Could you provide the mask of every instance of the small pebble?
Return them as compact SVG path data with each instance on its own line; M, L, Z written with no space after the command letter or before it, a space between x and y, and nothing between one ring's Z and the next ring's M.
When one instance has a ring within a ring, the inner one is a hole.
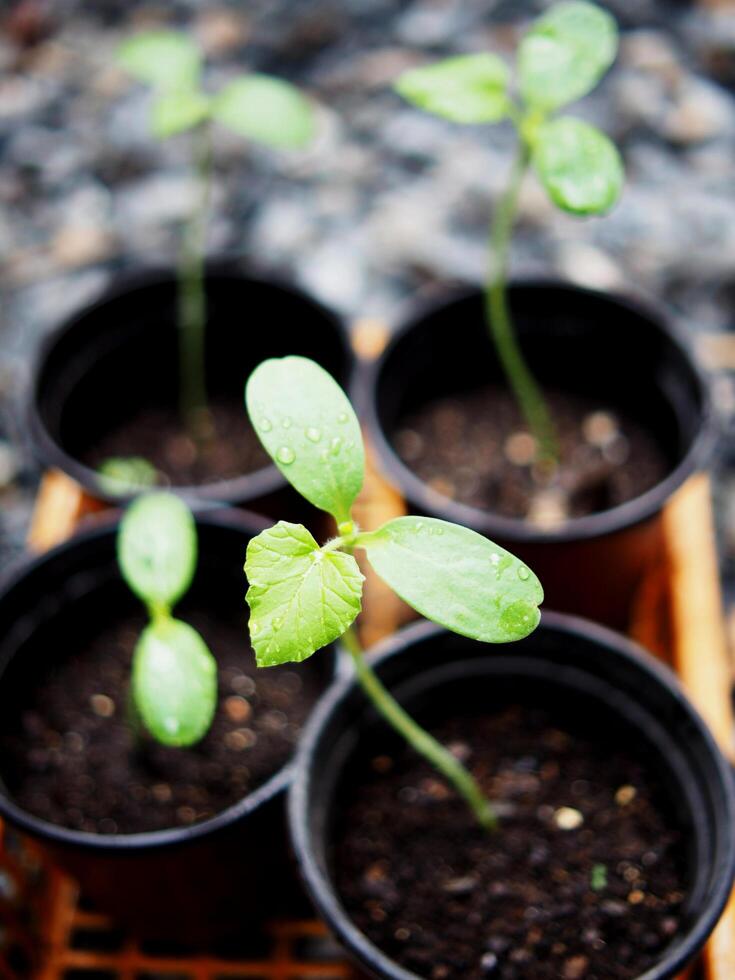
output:
M550 488L537 492L532 500L527 517L528 522L542 529L550 529L556 527L565 522L568 516L568 496L559 490Z
M188 824L193 823L196 819L196 812L191 806L181 806L176 811L178 819L181 823Z
M537 448L536 441L530 433L521 432L511 434L506 440L504 446L504 453L507 459L513 464L517 466L529 466L534 463L537 455Z
M109 696L102 694L93 694L90 699L90 704L93 711L97 716L104 718L108 718L112 717L115 711L115 703Z
M397 941L404 942L408 940L411 935L410 930L404 927L400 927L394 931L394 937Z
M231 680L230 685L233 691L242 696L252 696L256 690L256 685L254 680L250 677L243 674L238 674Z
M393 767L393 760L388 756L383 755L374 758L371 763L373 770L378 773L386 773Z
M499 964L498 958L493 952L488 952L483 955L480 961L480 967L483 973L489 975L493 974L496 971Z
M476 878L469 875L450 879L443 884L442 889L449 894L458 895L466 895L471 893L476 887L478 883Z
M635 905L639 904L645 900L645 894L641 890L637 889L630 892L628 896L627 900L629 904Z
M248 701L244 698L240 696L231 696L226 698L224 705L225 712L230 720L236 723L246 722L252 713L252 709Z
M615 440L619 434L619 427L617 422L611 414L601 411L592 413L585 418L582 424L582 429L585 440L590 444L598 448L602 449Z
M226 746L233 751L243 751L253 746L257 740L257 735L252 730L245 728L240 728L226 734L224 740Z
M580 811L571 807L561 807L554 812L554 821L559 828L566 831L577 829L584 823L584 817Z
M152 795L155 800L160 803L168 803L172 798L173 793L170 785L163 783L158 783L153 786L151 790Z
M565 961L562 974L564 980L581 980L586 974L589 965L589 961L587 957L582 955L578 955L572 957Z
M632 802L632 800L637 796L637 790L632 785L624 785L618 789L615 795L615 802L620 806L625 806Z

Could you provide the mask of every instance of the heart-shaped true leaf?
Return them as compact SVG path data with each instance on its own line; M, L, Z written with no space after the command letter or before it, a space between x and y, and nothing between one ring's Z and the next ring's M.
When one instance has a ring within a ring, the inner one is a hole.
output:
M508 81L508 69L501 59L494 55L482 53L452 57L429 66L408 70L401 75L395 85L395 89L402 97L420 108L455 122L468 124L497 122L507 115L509 102L507 93Z
M575 0L553 6L549 11L535 22L520 44L518 58L521 94L528 104L544 110L552 110L582 97L592 90L615 60L618 44L617 26L611 15L594 4Z
M223 88L214 99L211 116L233 131L249 139L277 148L298 148L307 145L313 138L315 131L315 115L311 103L297 88L282 80L261 74L252 74L235 80Z
M162 139L184 132L200 124L209 116L209 99L202 93L195 89L163 92L156 100L152 108L152 129L155 136Z
M132 691L135 708L146 729L163 744L174 746L188 746L200 740L209 729L215 712L217 700L217 685L216 662L200 635L186 623L163 616L149 625L141 635L134 653L132 676Z
M371 564L379 576L406 602L423 615L457 633L485 642L507 642L523 638L535 629L540 619L538 605L543 601L543 590L536 576L518 559L479 534L462 526L431 518L401 517L389 522L377 531L361 536L359 546L364 547Z
M139 34L125 41L118 50L118 61L126 71L138 80L158 88L170 91L177 90L192 90L198 86L201 70L201 58L198 48L191 39L184 34L174 31L158 30Z
M541 181L554 203L565 211L580 215L602 214L609 211L619 198L624 182L624 167L617 148L605 134L583 121L570 117L562 117L543 124L536 132L532 161Z
M246 386L246 405L252 423L263 445L282 473L301 495L315 506L332 514L338 524L349 520L350 509L363 484L364 474L364 453L359 423L346 395L330 375L315 362L303 357L291 356L262 362L251 375Z
M247 599L250 609L250 635L258 666L263 667L304 660L317 650L341 636L360 612L363 577L353 556L341 552L322 549L304 526L281 521L251 540L248 546L245 570L249 584Z
M121 522L117 540L118 560L123 576L131 590L148 605L151 610L159 612L170 608L186 591L191 583L196 566L197 554L197 537L194 519L186 505L174 495L162 492L141 496L128 508Z

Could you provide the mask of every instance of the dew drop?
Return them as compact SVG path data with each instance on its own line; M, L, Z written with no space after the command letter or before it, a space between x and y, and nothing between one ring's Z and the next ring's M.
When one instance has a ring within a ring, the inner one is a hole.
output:
M288 416L284 416L281 421L281 424L284 429L289 429L292 425L292 419Z
M259 428L260 426L261 431L268 432L272 431L272 425L271 421L267 417L263 417L260 421Z
M342 445L342 438L338 436L332 439L330 443L330 451L332 455L337 455Z
M249 624L250 632L253 636L258 634L260 627L258 622L251 620Z
M305 431L306 438L310 441L314 443L318 443L320 441L322 434L318 428L314 427L308 427Z
M179 729L179 722L176 718L169 716L164 721L164 726L167 732L171 734L176 734Z
M278 617L274 617L271 622L271 627L274 632L278 632L281 628L283 624L283 619Z
M284 465L289 465L293 463L295 459L295 453L289 446L282 446L277 450L276 457L277 461Z
M343 412L338 415L337 419L338 423L343 424L348 423L349 416L347 412Z
M518 577L523 581L527 581L530 576L530 572L528 568L521 564L518 568Z

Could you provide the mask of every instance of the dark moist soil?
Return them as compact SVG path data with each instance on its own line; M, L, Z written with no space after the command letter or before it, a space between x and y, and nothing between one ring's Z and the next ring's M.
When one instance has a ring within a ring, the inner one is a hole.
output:
M219 699L213 726L202 741L189 749L164 747L147 736L137 741L125 719L132 650L145 620L134 616L111 627L42 678L15 717L4 721L5 734L0 741L0 764L4 781L14 798L28 811L50 822L75 829L107 834L149 831L190 824L209 818L247 795L289 761L304 721L321 690L320 673L314 669L278 667L257 671L244 620L223 621L195 611L179 614L200 632L218 661Z
M538 523L555 523L555 515L559 520L600 512L639 496L660 481L670 469L667 460L649 433L616 410L570 394L551 391L544 392L558 431L560 464L551 492L558 490L564 499L564 515L556 515L554 507L549 520L543 518L543 504L538 508L540 490L549 496L548 485L532 462L533 450L529 454L527 429L511 394L499 388L483 388L432 402L402 420L393 437L395 448L404 462L425 483L443 495L464 504L512 517L535 520L534 513L540 516Z
M407 748L394 755L373 756L352 768L339 812L334 859L339 892L354 922L386 954L419 977L436 980L631 980L649 969L677 931L687 886L682 841L663 816L667 803L652 771L612 743L602 744L563 729L544 709L512 708L493 716L450 721L433 730L464 761L491 798L511 807L496 834L487 835L432 769Z
M271 463L249 421L243 403L221 402L209 406L215 435L201 453L183 428L179 414L174 408L147 408L105 435L82 460L95 470L109 458L138 456L147 459L164 478L162 482L177 486L192 486L234 478L251 473Z

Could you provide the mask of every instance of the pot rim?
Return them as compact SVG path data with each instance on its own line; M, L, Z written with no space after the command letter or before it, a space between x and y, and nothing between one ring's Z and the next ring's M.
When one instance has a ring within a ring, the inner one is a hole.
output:
M0 780L0 816L24 832L48 842L109 855L125 856L189 843L231 826L254 812L286 789L291 779L295 759L294 755L286 764L252 792L208 819L188 826L125 834L99 834L67 828L37 817L15 802ZM7 601L14 588L28 575L33 573L49 561L63 561L65 555L79 545L105 538L116 533L119 516L118 512L104 512L93 519L92 525L75 533L71 538L40 555L20 557L0 582L0 603ZM194 511L197 523L255 535L269 525L268 519L244 510L224 507L214 508L206 506Z
M37 347L32 363L25 414L31 446L35 456L44 464L58 468L70 476L95 498L116 505L132 500L137 493L110 495L97 472L68 453L49 432L39 410L41 383L48 359L56 346L81 318L97 314L107 306L128 293L177 281L175 271L170 267L156 265L127 270L119 275L93 299L67 316L46 333ZM332 324L347 366L343 387L349 391L354 383L356 367L348 329L343 318L321 301L299 286L280 277L240 269L229 259L213 259L206 262L206 276L239 280L245 285L272 287L306 303ZM188 500L202 500L225 505L229 502L249 502L287 487L287 481L273 463L251 473L201 484L169 485L162 487ZM247 378L243 377L243 392Z
M311 846L309 828L309 800L312 762L324 725L357 686L356 679L351 675L338 678L321 698L303 730L293 778L288 795L288 822L291 842L303 880L317 909L347 948L361 963L375 964L383 976L398 980L423 980L419 976L399 966L358 929L343 906L328 875L322 873ZM722 786L729 825L735 824L735 781L732 771L705 722L690 701L673 672L633 641L605 627L576 616L544 610L539 628L580 636L604 648L604 656L616 656L633 663L654 683L663 686L688 712L690 721L710 755ZM635 980L662 980L675 976L691 958L691 951L702 946L716 924L730 896L735 875L735 834L727 838L726 852L718 863L719 877L704 912L699 915L691 929L682 936L687 939L665 953L661 960ZM376 667L423 640L450 631L431 622L422 621L403 628L368 651L372 667Z
M505 541L532 544L556 543L561 544L610 535L643 523L656 515L666 502L691 474L702 468L711 454L716 436L713 405L708 378L693 353L691 345L671 312L659 303L636 293L622 294L595 289L552 277L515 277L509 284L509 291L552 289L599 299L649 320L686 361L697 387L702 406L700 424L691 444L678 463L664 478L643 494L616 506L593 514L571 518L554 529L539 529L522 519L506 517L497 513L454 501L427 486L399 457L380 421L377 395L380 376L399 342L411 332L421 328L422 321L428 316L462 301L481 295L481 287L450 288L440 299L425 300L414 304L378 357L366 366L362 382L361 402L368 430L380 464L387 477L406 498L416 501L422 509Z

